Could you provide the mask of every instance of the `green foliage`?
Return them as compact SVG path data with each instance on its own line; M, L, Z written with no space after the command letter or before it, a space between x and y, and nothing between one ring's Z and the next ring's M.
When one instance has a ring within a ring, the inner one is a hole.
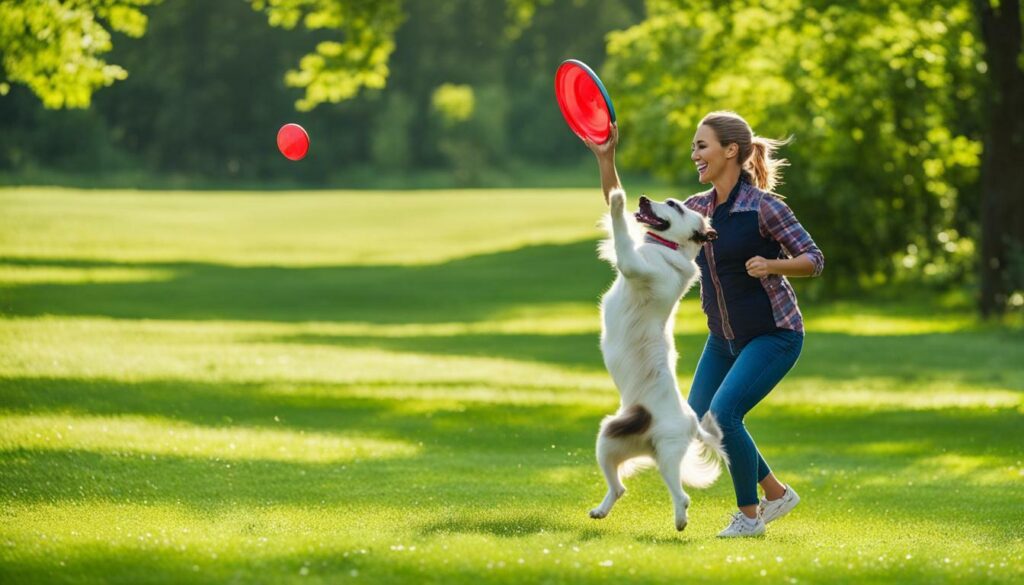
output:
M157 3L161 0L107 0L103 2L83 2L71 0L20 0L0 3L0 42L4 80L0 85L0 94L6 95L9 90L8 81L25 84L34 91L48 108L84 108L90 105L93 92L127 77L127 70L115 64L107 63L102 57L112 49L109 29L133 37L141 37L146 29L147 17L139 8Z
M301 58L298 69L289 70L285 78L288 85L305 89L305 96L296 102L297 110L307 111L324 102L336 103L353 98L363 89L382 89L386 84L389 73L388 62L395 47L394 34L405 18L401 0L252 0L253 8L265 12L271 25L293 30L300 22L308 30L326 29L340 32L343 40L324 40L317 44L314 52Z
M444 125L450 127L469 120L474 114L475 99L473 89L467 85L443 84L436 89L432 95L431 103L433 111L438 115Z
M0 46L4 47L3 65L8 80L28 85L50 107L87 107L94 90L126 78L128 72L120 66L106 63L99 57L112 49L110 34L99 21L105 21L111 29L133 37L143 36L148 18L138 8L161 2L157 0L76 1L72 0L26 0L0 4ZM303 56L296 67L285 73L286 84L304 90L304 96L295 102L297 110L308 111L323 103L337 103L355 98L364 89L384 89L390 72L389 61L395 49L395 33L407 17L402 0L249 0L252 8L265 14L270 25L290 30L300 26L307 31L330 31L331 38L318 41L313 51ZM509 23L504 35L510 39L518 38L534 16L537 4L550 4L552 0L509 0L506 10ZM0 80L0 95L6 95L11 87L6 80Z
M898 266L938 279L962 277L972 256L973 207L980 164L981 52L969 3L959 0L843 4L779 0L761 3L650 0L645 22L609 36L609 62L604 70L622 118L625 162L679 180L693 173L688 147L700 118L710 110L731 109L744 116L759 135L779 137L794 134L797 140L781 154L793 162L782 191L821 245L830 264L828 279L869 285L894 278Z
M516 39L521 35L524 29L530 25L535 16L538 6L542 6L546 7L552 4L553 0L506 0L506 12L508 16L509 23L506 27L505 34L508 39Z
M401 5L406 17L395 33L395 50L388 62L389 76L386 90L364 88L351 99L297 114L293 105L306 97L306 89L286 86L284 78L320 41L345 42L336 29L308 29L302 16L278 17L281 26L268 26L268 4L259 12L243 1L175 0L152 9L144 37L116 39L108 58L132 73L130 77L95 95L91 109L78 111L81 121L63 112L42 111L36 96L22 83L11 83L9 94L0 100L0 172L9 173L7 181L34 181L52 171L45 184L81 175L80 184L134 184L112 179L123 170L127 177L148 177L145 184L268 186L376 185L375 176L390 180L400 173L379 174L377 164L394 172L396 161L404 160L401 176L423 176L430 185L452 185L450 156L440 143L441 130L430 106L433 90L446 82L474 87L481 119L475 120L489 136L474 142L486 149L483 160L535 167L561 165L576 177L570 184L588 184L593 172L579 173L579 162L590 162L589 155L565 125L552 97L551 77L558 61L572 55L599 67L604 55L603 32L638 21L640 9L636 2L558 0L543 7L514 41L501 34L511 21L502 4L481 3L476 0L407 0ZM298 165L282 159L273 146L273 133L285 121L299 122L310 131L313 142L310 155ZM485 169L477 176L488 184L510 184L512 180ZM392 162L383 162L388 143L403 144ZM394 106L403 112L404 127L398 120L385 121ZM380 136L381 124L393 124L386 129L400 135ZM395 93L402 95L400 107L388 97ZM72 144L77 155L65 156ZM87 127L89 137L76 137ZM553 184L566 185L564 176Z
M390 170L406 169L410 164L412 153L410 141L410 129L416 110L415 105L409 97L398 91L387 92L384 108L377 113L370 138L372 161L380 168Z
M434 92L432 101L435 118L438 122L436 136L440 150L448 160L458 185L466 186L479 183L487 170L502 170L506 165L503 159L507 150L505 129L508 107L508 100L502 87L493 85L483 87L476 91L471 87L444 84Z

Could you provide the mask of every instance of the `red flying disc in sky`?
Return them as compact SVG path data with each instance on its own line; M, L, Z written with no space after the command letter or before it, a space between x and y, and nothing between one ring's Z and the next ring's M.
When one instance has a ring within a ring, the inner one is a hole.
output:
M555 75L555 88L556 98L562 113L571 130L582 138L587 138L596 143L602 144L608 140L611 125L616 119L611 100L606 90L598 77L586 64L571 58L560 65Z
M277 145L282 154L287 158L294 161L301 160L307 154L309 146L309 137L305 130L299 125L292 123L288 123L281 127L277 135Z

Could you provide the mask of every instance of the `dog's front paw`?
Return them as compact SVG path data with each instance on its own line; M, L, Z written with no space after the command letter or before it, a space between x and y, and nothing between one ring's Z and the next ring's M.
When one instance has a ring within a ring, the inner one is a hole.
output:
M609 203L611 212L616 215L622 214L625 207L625 193L620 189L613 189L609 194Z
M594 519L601 519L607 516L608 512L598 507L599 508L592 509L589 513L590 517Z

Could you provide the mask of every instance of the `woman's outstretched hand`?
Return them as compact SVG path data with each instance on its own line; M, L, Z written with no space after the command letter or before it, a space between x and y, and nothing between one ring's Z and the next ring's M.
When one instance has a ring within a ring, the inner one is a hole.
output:
M587 138L583 138L584 144L599 158L609 158L614 159L615 150L618 140L618 133L617 124L611 124L608 140L602 144L598 144Z

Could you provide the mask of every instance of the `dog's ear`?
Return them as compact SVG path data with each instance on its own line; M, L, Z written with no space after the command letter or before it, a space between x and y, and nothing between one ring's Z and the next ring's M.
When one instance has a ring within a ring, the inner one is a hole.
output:
M692 239L696 242L703 244L704 243L716 240L718 236L717 231L712 228L708 228L705 232L699 232L695 233Z

